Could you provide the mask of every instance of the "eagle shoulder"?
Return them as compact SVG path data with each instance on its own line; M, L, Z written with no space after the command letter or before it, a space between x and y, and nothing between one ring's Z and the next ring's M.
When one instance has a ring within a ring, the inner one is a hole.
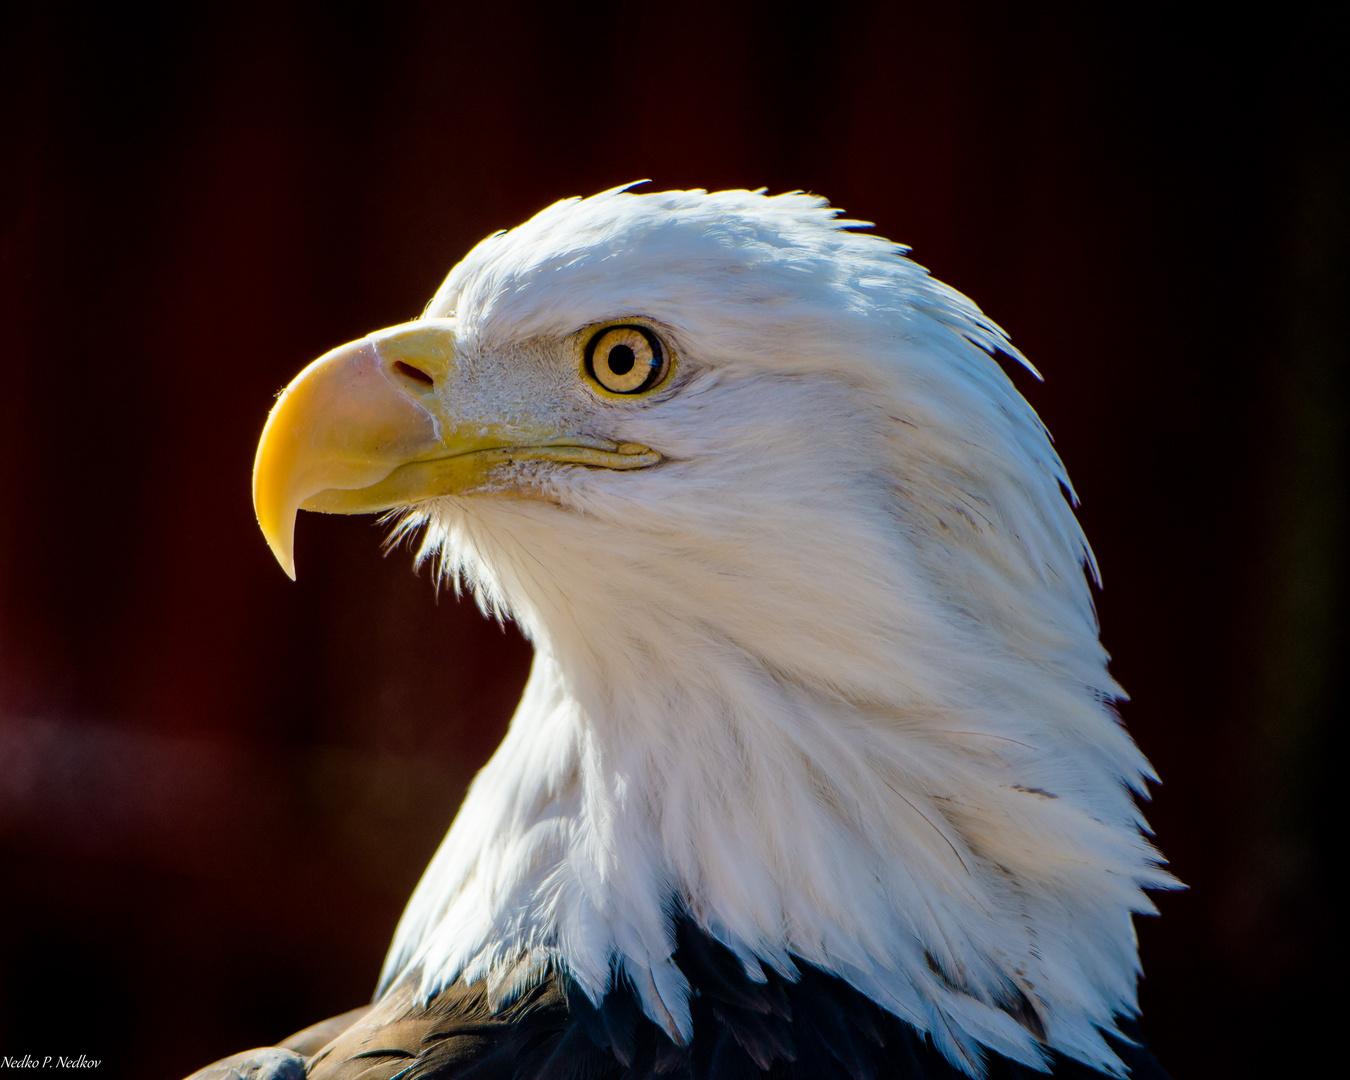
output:
M616 986L597 1005L564 973L552 969L514 1001L493 1011L484 981L457 982L424 1001L418 996L416 973L400 982L373 1008L308 1062L308 1080L689 1080L902 1080L969 1080L925 1036L842 980L798 959L796 980L770 971L762 982L750 977L736 956L685 917L677 923L675 960L690 982L694 1037L680 1046L643 1014L636 993L627 985ZM1134 1080L1166 1080L1166 1074L1144 1045L1111 1040ZM992 1053L984 1062L989 1080L1031 1080L1046 1074ZM1052 1076L1085 1080L1104 1076L1079 1062L1049 1052L1045 1061ZM1138 1031L1127 1020L1120 1026L1134 1039Z

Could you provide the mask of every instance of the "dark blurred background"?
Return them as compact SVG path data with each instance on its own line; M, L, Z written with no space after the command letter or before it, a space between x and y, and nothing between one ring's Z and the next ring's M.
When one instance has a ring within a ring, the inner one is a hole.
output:
M1207 21L1174 7L871 3L792 14L782 4L183 4L172 7L10 5L0 17L0 494L0 1053L98 1057L100 1078L175 1078L219 1056L276 1038L367 999L397 916L472 776L498 741L529 663L526 644L412 572L406 549L382 556L383 529L370 518L302 519L296 585L284 578L255 528L248 491L254 444L274 394L308 360L346 339L416 316L447 270L477 240L565 197L648 177L659 187L810 189L914 248L916 259L981 304L1047 376L1018 382L1053 431L1082 497L1082 517L1105 571L1100 613L1131 729L1164 778L1148 815L1187 892L1158 896L1162 919L1142 919L1144 1031L1177 1077L1301 1074L1328 1028L1339 986L1330 889L1333 709L1345 698L1346 131L1332 104L1344 64L1332 28L1295 4Z

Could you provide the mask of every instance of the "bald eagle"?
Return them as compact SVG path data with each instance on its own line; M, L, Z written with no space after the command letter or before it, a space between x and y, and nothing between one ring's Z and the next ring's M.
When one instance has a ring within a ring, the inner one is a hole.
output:
M622 189L556 203L516 229L485 238L450 274L420 317L332 351L309 366L279 395L257 449L253 490L259 526L291 576L296 512L389 513L441 575L471 589L484 611L515 620L535 646L532 673L503 744L477 778L400 921L371 1007L317 1026L278 1049L249 1052L198 1074L324 1078L828 1078L1164 1075L1137 1036L1135 913L1154 910L1143 889L1171 887L1137 804L1153 772L1119 721L1088 582L1097 567L1072 510L1072 487L1045 428L994 358L1027 362L975 304L816 196L741 191L640 193Z

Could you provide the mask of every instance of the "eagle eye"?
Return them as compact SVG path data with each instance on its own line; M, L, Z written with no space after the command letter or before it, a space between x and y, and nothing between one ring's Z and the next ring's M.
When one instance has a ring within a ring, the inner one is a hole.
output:
M635 325L610 326L598 332L590 339L585 352L586 373L604 389L616 394L633 395L652 389L662 381L667 369L665 352L659 339L647 328Z

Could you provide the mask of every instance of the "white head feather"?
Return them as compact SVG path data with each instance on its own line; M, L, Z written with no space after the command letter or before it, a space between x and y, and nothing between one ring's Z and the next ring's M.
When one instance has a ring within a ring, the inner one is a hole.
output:
M485 978L501 994L544 961L560 964L595 999L621 974L632 981L648 1014L678 1038L690 1034L686 981L673 963L672 901L738 954L752 976L793 971L793 955L838 975L924 1032L958 1065L978 1075L983 1046L1034 1065L1048 1046L1110 1072L1121 1066L1099 1033L1136 1009L1137 947L1130 914L1153 910L1142 888L1169 886L1134 799L1152 772L1118 721L1084 567L1093 561L1067 499L1068 479L1042 425L990 354L1019 355L974 304L812 195L618 191L554 205L517 229L485 239L451 273L426 313L457 320L457 357L486 416L547 407L581 418L591 434L657 448L667 461L635 472L528 464L537 494L448 498L420 508L403 527L427 526L422 550L471 583L484 608L515 618L538 650L530 682L503 745L480 775L406 911L387 962L383 986L415 966L428 993L458 978ZM641 401L603 401L580 386L562 343L588 324L633 316L661 327L680 366L669 388ZM1033 1005L1044 1035L1009 1015L1022 996Z

